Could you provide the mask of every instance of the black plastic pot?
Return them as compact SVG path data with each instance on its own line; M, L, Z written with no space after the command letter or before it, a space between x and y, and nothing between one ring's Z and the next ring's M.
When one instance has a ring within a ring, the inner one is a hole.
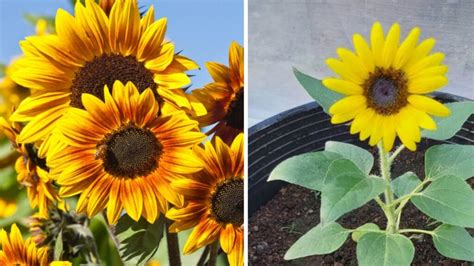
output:
M322 150L326 141L331 140L352 143L364 146L358 139L358 135L350 135L348 125L332 125L328 116L317 103L313 102L289 110L267 119L249 129L249 216L253 215L258 209L272 198L285 183L280 181L267 182L270 172L282 161L290 157L307 152ZM471 115L460 131L452 138L441 143L474 144L474 115ZM444 93L435 93L435 98L444 103L469 100L465 98Z

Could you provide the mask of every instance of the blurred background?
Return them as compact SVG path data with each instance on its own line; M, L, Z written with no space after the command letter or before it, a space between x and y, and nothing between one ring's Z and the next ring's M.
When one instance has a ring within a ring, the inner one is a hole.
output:
M449 67L449 84L440 91L474 99L474 1L467 0L312 0L249 0L249 44L248 66L249 80L249 127L271 116L299 105L313 101L297 81L292 72L292 66L311 76L320 79L332 74L323 61L328 58L336 56L336 48L343 47L353 49L352 38L353 33L361 33L365 38L369 36L371 25L377 20L381 22L386 32L393 22L400 22L403 39L413 26L420 26L422 31L421 39L433 37L438 41L433 51L439 51L446 54L445 64Z
M168 23L167 38L175 43L177 51L183 50L182 54L196 61L201 67L201 71L191 71L190 74L196 75L192 78L193 88L202 86L211 80L204 65L205 61L214 61L228 64L228 49L233 39L243 46L243 0L138 0L139 6L145 12L150 5L155 5L155 18L168 17ZM0 0L0 63L8 64L10 60L21 53L18 42L27 36L35 33L35 27L24 17L29 15L34 18L36 16L49 16L54 17L57 9L62 8L73 14L73 0Z

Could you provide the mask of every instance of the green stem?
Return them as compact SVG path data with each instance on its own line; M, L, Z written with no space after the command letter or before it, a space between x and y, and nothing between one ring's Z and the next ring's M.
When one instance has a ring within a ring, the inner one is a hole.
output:
M219 240L217 240L213 243L209 245L211 245L210 250L210 256L208 265L211 266L216 266L217 260L218 250L219 244Z
M391 155L388 160L389 160L390 165L400 153L404 150L405 146L403 144L399 146Z
M398 233L422 233L432 235L436 234L432 231L430 231L418 229L403 229L398 231L400 232Z
M391 185L391 173L390 175L391 164L388 154L383 147L382 143L380 141L378 145L380 160L380 171L382 176L386 182L386 188L384 193L385 197L385 201L387 212L386 210L387 222L387 226L386 230L390 233L396 233L398 230L397 226L397 221L396 206L393 205L394 197Z

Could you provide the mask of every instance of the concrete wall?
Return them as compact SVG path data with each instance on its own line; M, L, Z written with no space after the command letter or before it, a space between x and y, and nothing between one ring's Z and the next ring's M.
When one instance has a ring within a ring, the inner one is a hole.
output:
M449 84L442 91L464 96L474 100L474 1L468 0L395 0L391 1L351 0L249 0L249 123L252 125L275 114L299 105L312 101L293 76L292 65L314 77L322 78L332 74L323 61L327 58L336 56L336 48L341 47L352 48L352 35L357 32L368 38L372 23L377 20L381 22L386 31L394 21L401 24L402 36L406 35L412 27L419 26L422 30L422 38L434 37L437 41L434 51L444 52L446 56L445 62L449 67Z

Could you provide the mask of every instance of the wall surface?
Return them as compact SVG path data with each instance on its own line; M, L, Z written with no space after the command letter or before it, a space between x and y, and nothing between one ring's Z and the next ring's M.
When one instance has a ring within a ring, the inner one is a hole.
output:
M449 84L440 90L474 99L474 1L466 0L395 0L391 1L353 0L249 0L249 120L250 126L287 109L312 101L294 77L292 71L293 66L314 77L321 78L332 74L324 62L326 58L335 57L337 47L352 48L352 35L357 32L368 38L371 26L375 20L382 22L385 32L394 21L400 23L403 37L412 27L419 26L422 30L421 38L434 37L437 41L434 51L444 52L446 56L445 64L449 67Z

